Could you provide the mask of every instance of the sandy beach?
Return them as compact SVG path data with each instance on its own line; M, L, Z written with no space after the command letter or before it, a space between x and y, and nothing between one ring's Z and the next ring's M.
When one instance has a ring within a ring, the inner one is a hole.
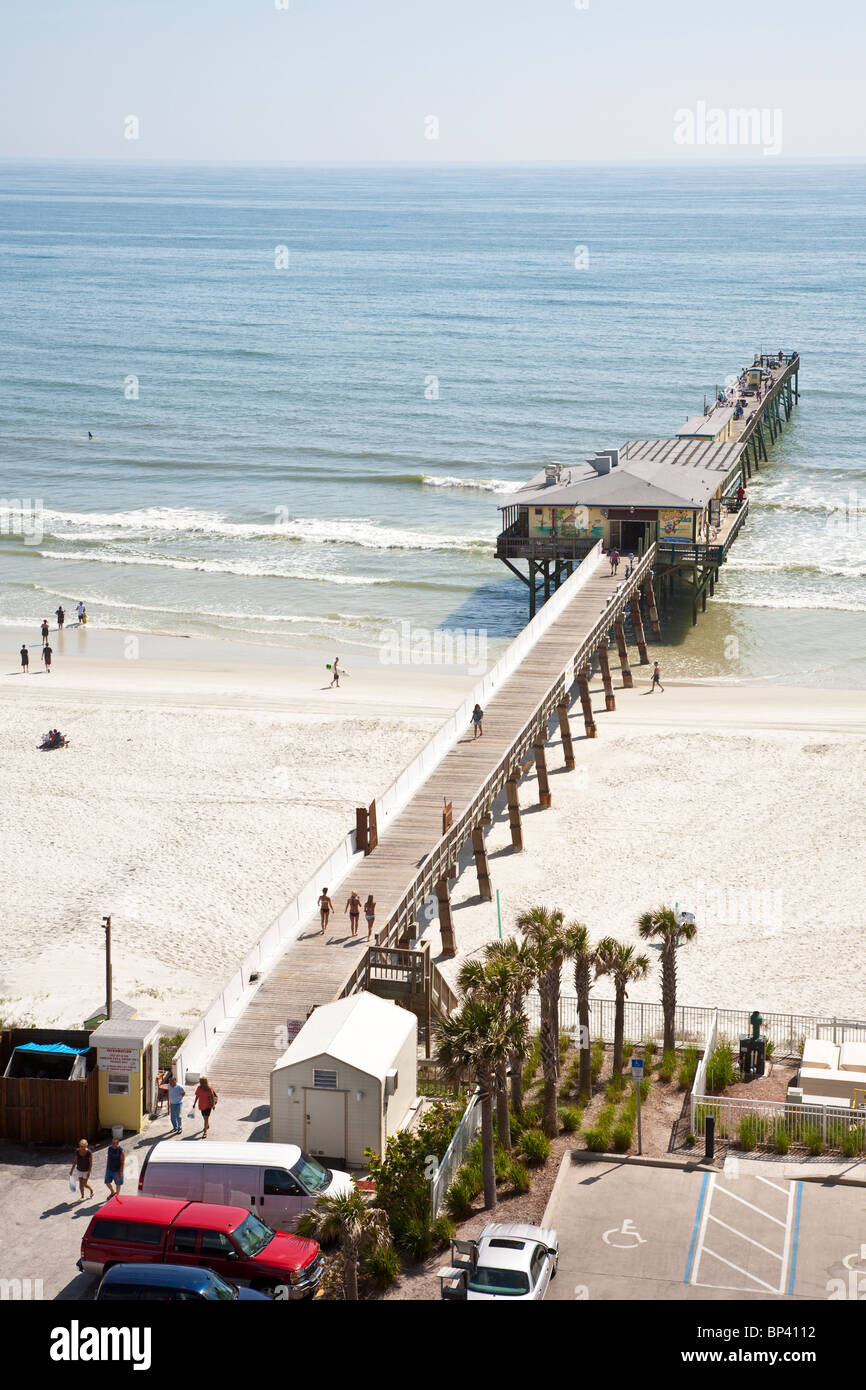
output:
M648 668L636 668L636 689L617 692L617 711L607 714L596 682L591 683L599 737L576 743L576 770L566 772L557 740L548 753L554 804L548 811L539 809L534 773L521 784L525 850L512 852L507 817L500 810L488 838L493 886L500 891L503 933L510 933L521 910L540 903L588 925L591 935L637 941L636 918L645 910L666 902L697 913L699 935L678 956L679 1000L685 1004L866 1017L862 908L866 872L860 846L866 801L866 701L861 692L666 683L665 694L648 695ZM479 902L474 871L465 863L454 890L456 935L461 954L474 955L498 935L496 903ZM658 1000L657 948L641 945L652 961L650 976L628 991L633 1000ZM444 963L445 977L455 978L460 960ZM582 730L579 705L572 715L572 728ZM609 982L600 982L599 993L611 996ZM574 992L566 970L563 988Z
M38 646L32 647L29 676L16 672L22 635L11 630L0 669L4 782L0 813L4 868L0 886L0 1013L6 1018L75 1027L104 997L103 913L113 914L114 995L170 1025L190 1022L210 1001L243 954L354 824L354 809L387 786L462 698L474 678L453 672L352 666L339 689L328 690L325 665L306 666L281 649L145 636L131 647L130 634L75 628L50 636L55 653L52 675L42 674ZM72 738L69 750L37 751L41 733L55 726Z
M327 689L327 673L271 648L148 637L129 649L130 634L71 630L58 643L52 676L39 673L37 648L27 678L7 659L0 670L4 788L0 817L6 870L0 884L0 996L5 1017L75 1025L104 997L101 915L113 914L114 994L170 1026L190 1023L209 1002L242 955L353 824L354 808L385 788L467 692L474 678L458 672L354 666L339 691ZM668 683L665 693L649 696L645 667L634 690L617 692L618 710L608 715L593 683L599 738L587 741L576 709L577 768L566 773L557 735L549 748L553 808L539 810L533 773L521 784L526 851L514 855L501 807L487 841L506 935L523 908L542 902L586 923L593 934L635 939L638 913L661 902L676 902L698 914L699 938L679 955L680 999L687 1003L859 1016L866 1010L861 942L864 865L856 844L866 799L866 702L860 692ZM496 904L478 901L474 871L465 853L453 894L460 957L474 954L498 934ZM50 725L71 735L71 748L43 755L35 746ZM655 971L629 997L658 998ZM443 965L453 981L460 960ZM436 920L428 925L438 955Z

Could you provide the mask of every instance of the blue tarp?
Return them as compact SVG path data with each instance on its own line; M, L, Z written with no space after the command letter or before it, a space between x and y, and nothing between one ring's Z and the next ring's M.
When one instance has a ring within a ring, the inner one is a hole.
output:
M53 1044L43 1044L30 1043L16 1046L15 1051L22 1051L70 1055L80 1055L84 1054L89 1050L86 1048L73 1048L61 1043Z

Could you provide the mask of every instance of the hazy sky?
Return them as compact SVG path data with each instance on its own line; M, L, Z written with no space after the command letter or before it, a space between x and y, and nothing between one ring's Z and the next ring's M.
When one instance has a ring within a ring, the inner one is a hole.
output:
M760 0L721 5L701 0L590 0L541 0L144 0L139 5L117 0L27 0L5 6L0 63L0 155L124 159L315 161L454 161L724 158L764 159L763 146L780 142L782 158L862 157L866 151L862 106L866 13L860 0ZM765 109L765 139L732 144L729 127L715 119L720 145L698 142L714 107ZM675 111L695 113L694 143L675 143ZM138 139L124 138L129 115L138 118Z

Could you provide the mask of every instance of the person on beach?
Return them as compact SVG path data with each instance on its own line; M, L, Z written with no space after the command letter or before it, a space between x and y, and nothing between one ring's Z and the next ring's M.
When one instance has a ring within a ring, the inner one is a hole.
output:
M364 905L364 912L368 930L368 940L370 940L372 935L375 918L376 904L371 892L368 897Z
M338 689L340 681L339 657L335 657L332 667L332 679L329 688L336 686Z
M328 888L324 887L318 901L318 905L320 912L321 926L321 930L320 934L325 934L330 914L333 909L333 905L332 901L328 895Z
M23 674L27 674L29 667L29 652L27 646L23 644L20 650L20 656L22 671Z
M93 435L92 432L88 431L88 439L91 440L93 439Z
M59 631L62 631L65 619L65 612L62 606L59 606L56 612L56 617Z
M661 683L661 674L659 661L655 661L652 674L650 693L654 693L656 685L663 694L665 689Z
M182 1133L182 1107L185 1090L176 1077L172 1075L168 1090L170 1119L173 1133L178 1134Z
M44 618L41 627L42 642L43 646L47 644L50 630L47 618Z
M111 1196L118 1195L124 1179L125 1152L118 1139L113 1138L106 1154L105 1184L108 1188Z
M471 718L474 731L473 734L473 741L477 738L483 736L483 717L484 713L479 704L475 703Z
M193 1110L197 1104L204 1123L202 1138L207 1138L211 1113L218 1100L216 1093L210 1085L206 1076L201 1076L195 1094Z
M94 1190L90 1184L90 1179L93 1163L93 1154L86 1139L81 1139L76 1150L70 1172L70 1177L75 1174L79 1185L80 1195L80 1200L85 1200L85 1187L89 1192L91 1197L95 1196Z
M46 642L42 652L42 658L44 662L46 674L50 674L51 668L52 654L53 656L52 648Z
M352 890L347 900L344 911L349 913L351 935L354 937L358 935L358 929L361 904L361 899L355 890Z
M83 602L79 601L77 608L77 614L79 625L86 625L87 619L86 610Z

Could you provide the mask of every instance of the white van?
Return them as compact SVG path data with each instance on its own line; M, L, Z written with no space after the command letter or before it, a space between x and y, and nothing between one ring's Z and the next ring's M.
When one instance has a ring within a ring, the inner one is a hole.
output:
M326 1194L331 1195L352 1191L353 1180L348 1173L330 1169L302 1152L298 1146L284 1143L212 1141L208 1139L205 1144L168 1140L155 1145L144 1160L139 1177L139 1194L246 1207L274 1229L289 1231L293 1229L301 1212Z

